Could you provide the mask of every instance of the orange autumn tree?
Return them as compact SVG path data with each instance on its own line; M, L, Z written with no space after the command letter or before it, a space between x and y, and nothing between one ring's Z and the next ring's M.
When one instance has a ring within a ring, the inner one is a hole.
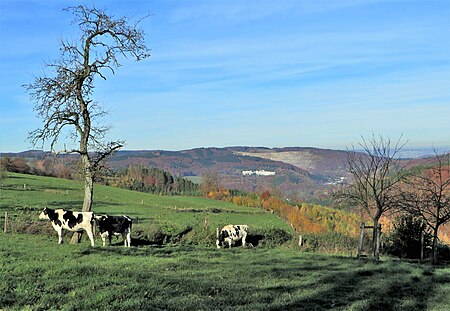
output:
M315 204L309 204L293 205L286 202L285 200L272 196L265 191L261 196L262 205L265 209L273 212L285 220L292 228L298 232L319 234L335 232L351 236L356 236L359 228L358 219L358 215L351 213L347 213L343 211Z

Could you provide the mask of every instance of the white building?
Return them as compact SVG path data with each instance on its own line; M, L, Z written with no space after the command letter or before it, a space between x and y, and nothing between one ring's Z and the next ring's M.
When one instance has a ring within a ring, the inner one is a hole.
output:
M245 176L257 175L262 176L271 176L275 175L275 172L272 171L260 170L253 171L249 170L245 170L247 171L242 171L242 174Z

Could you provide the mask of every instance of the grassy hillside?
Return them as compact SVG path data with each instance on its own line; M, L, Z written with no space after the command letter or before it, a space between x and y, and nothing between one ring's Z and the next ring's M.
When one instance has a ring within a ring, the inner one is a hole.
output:
M94 191L94 200L93 211L97 213L104 213L112 215L128 215L134 219L136 232L161 231L168 234L175 234L189 227L194 227L194 234L207 236L212 244L216 227L231 223L238 224L247 223L253 231L266 230L273 228L280 228L290 232L289 227L279 218L260 209L238 206L226 202L194 197L170 196L161 196L98 185L96 185ZM75 181L54 178L17 174L9 174L7 178L1 181L0 204L0 212L9 211L13 221L15 215L26 218L29 224L35 226L46 226L50 228L50 224L39 222L36 217L44 207L57 208L63 208L77 211L81 209L83 198L83 191L82 184ZM195 239L202 240L198 235ZM205 228L205 218L208 224ZM199 232L200 229L207 232Z
M450 310L450 270L449 266L433 267L386 259L379 264L347 257L304 253L295 248L277 247L238 248L217 250L213 245L215 225L229 223L248 223L254 230L289 229L285 223L274 215L258 209L239 207L229 203L197 198L158 196L101 186L96 186L94 210L98 213L128 214L139 220L135 232L156 229L177 232L189 226L195 226L191 233L190 242L201 241L208 243L183 243L126 248L117 246L105 247L90 247L88 243L58 245L56 235L47 222L39 222L36 217L44 206L56 208L61 207L79 210L83 200L81 184L73 181L16 174L10 174L8 178L1 181L0 212L7 210L12 215L13 227L15 217L27 222L26 232L35 226L48 228L49 236L0 232L0 309L9 310L264 310ZM204 227L204 218L208 219L209 227Z
M303 253L288 248L266 248L219 250L212 247L189 246L135 247L128 249L121 247L91 247L86 244L73 245L69 244L59 245L42 235L0 234L0 309L11 310L222 310L444 310L450 310L450 267L435 267L388 260L377 264L344 257Z

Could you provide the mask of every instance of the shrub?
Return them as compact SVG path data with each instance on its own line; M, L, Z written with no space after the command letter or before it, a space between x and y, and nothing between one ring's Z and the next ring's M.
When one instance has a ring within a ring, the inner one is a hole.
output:
M205 228L204 226L197 226L192 228L181 237L180 240L183 243L200 245L205 246L215 246L216 236L216 232Z
M416 259L420 258L421 248L421 232L424 231L424 248L426 249L430 247L432 243L432 237L430 233L425 231L425 225L418 219L411 216L404 216L396 219L393 224L394 228L386 240L386 253L402 258Z
M450 261L450 246L446 244L440 243L438 243L438 252L439 260L442 261Z
M293 237L291 233L290 233L285 230L278 228L266 228L260 229L251 230L248 235L247 242L252 244L254 246L274 247L279 246L288 242L292 240Z
M331 253L336 254L349 253L351 254L356 253L357 249L358 242L358 238L346 235L341 233L335 232L328 232L326 233L309 233L302 235L304 241L304 245L300 248L307 252L312 252ZM369 239L366 237L367 241Z
M161 226L155 224L151 224L146 226L141 225L137 225L133 226L133 231L132 235L134 240L141 241L142 243L147 242L150 244L156 244L160 245L164 244L167 240L167 234L162 230Z

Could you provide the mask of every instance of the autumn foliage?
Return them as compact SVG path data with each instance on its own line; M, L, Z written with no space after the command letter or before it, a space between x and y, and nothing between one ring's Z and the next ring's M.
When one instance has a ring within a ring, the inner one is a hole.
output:
M229 190L221 190L215 192L213 191L208 193L208 197L216 199L226 200L237 205L251 207L262 208L277 215L288 223L296 232L301 233L325 234L330 233L337 233L349 236L357 236L359 232L359 228L360 216L339 210L319 205L303 203L299 204L292 204L285 200L276 196L272 196L270 192L266 191L259 195L255 193L251 193L244 195L233 195Z

